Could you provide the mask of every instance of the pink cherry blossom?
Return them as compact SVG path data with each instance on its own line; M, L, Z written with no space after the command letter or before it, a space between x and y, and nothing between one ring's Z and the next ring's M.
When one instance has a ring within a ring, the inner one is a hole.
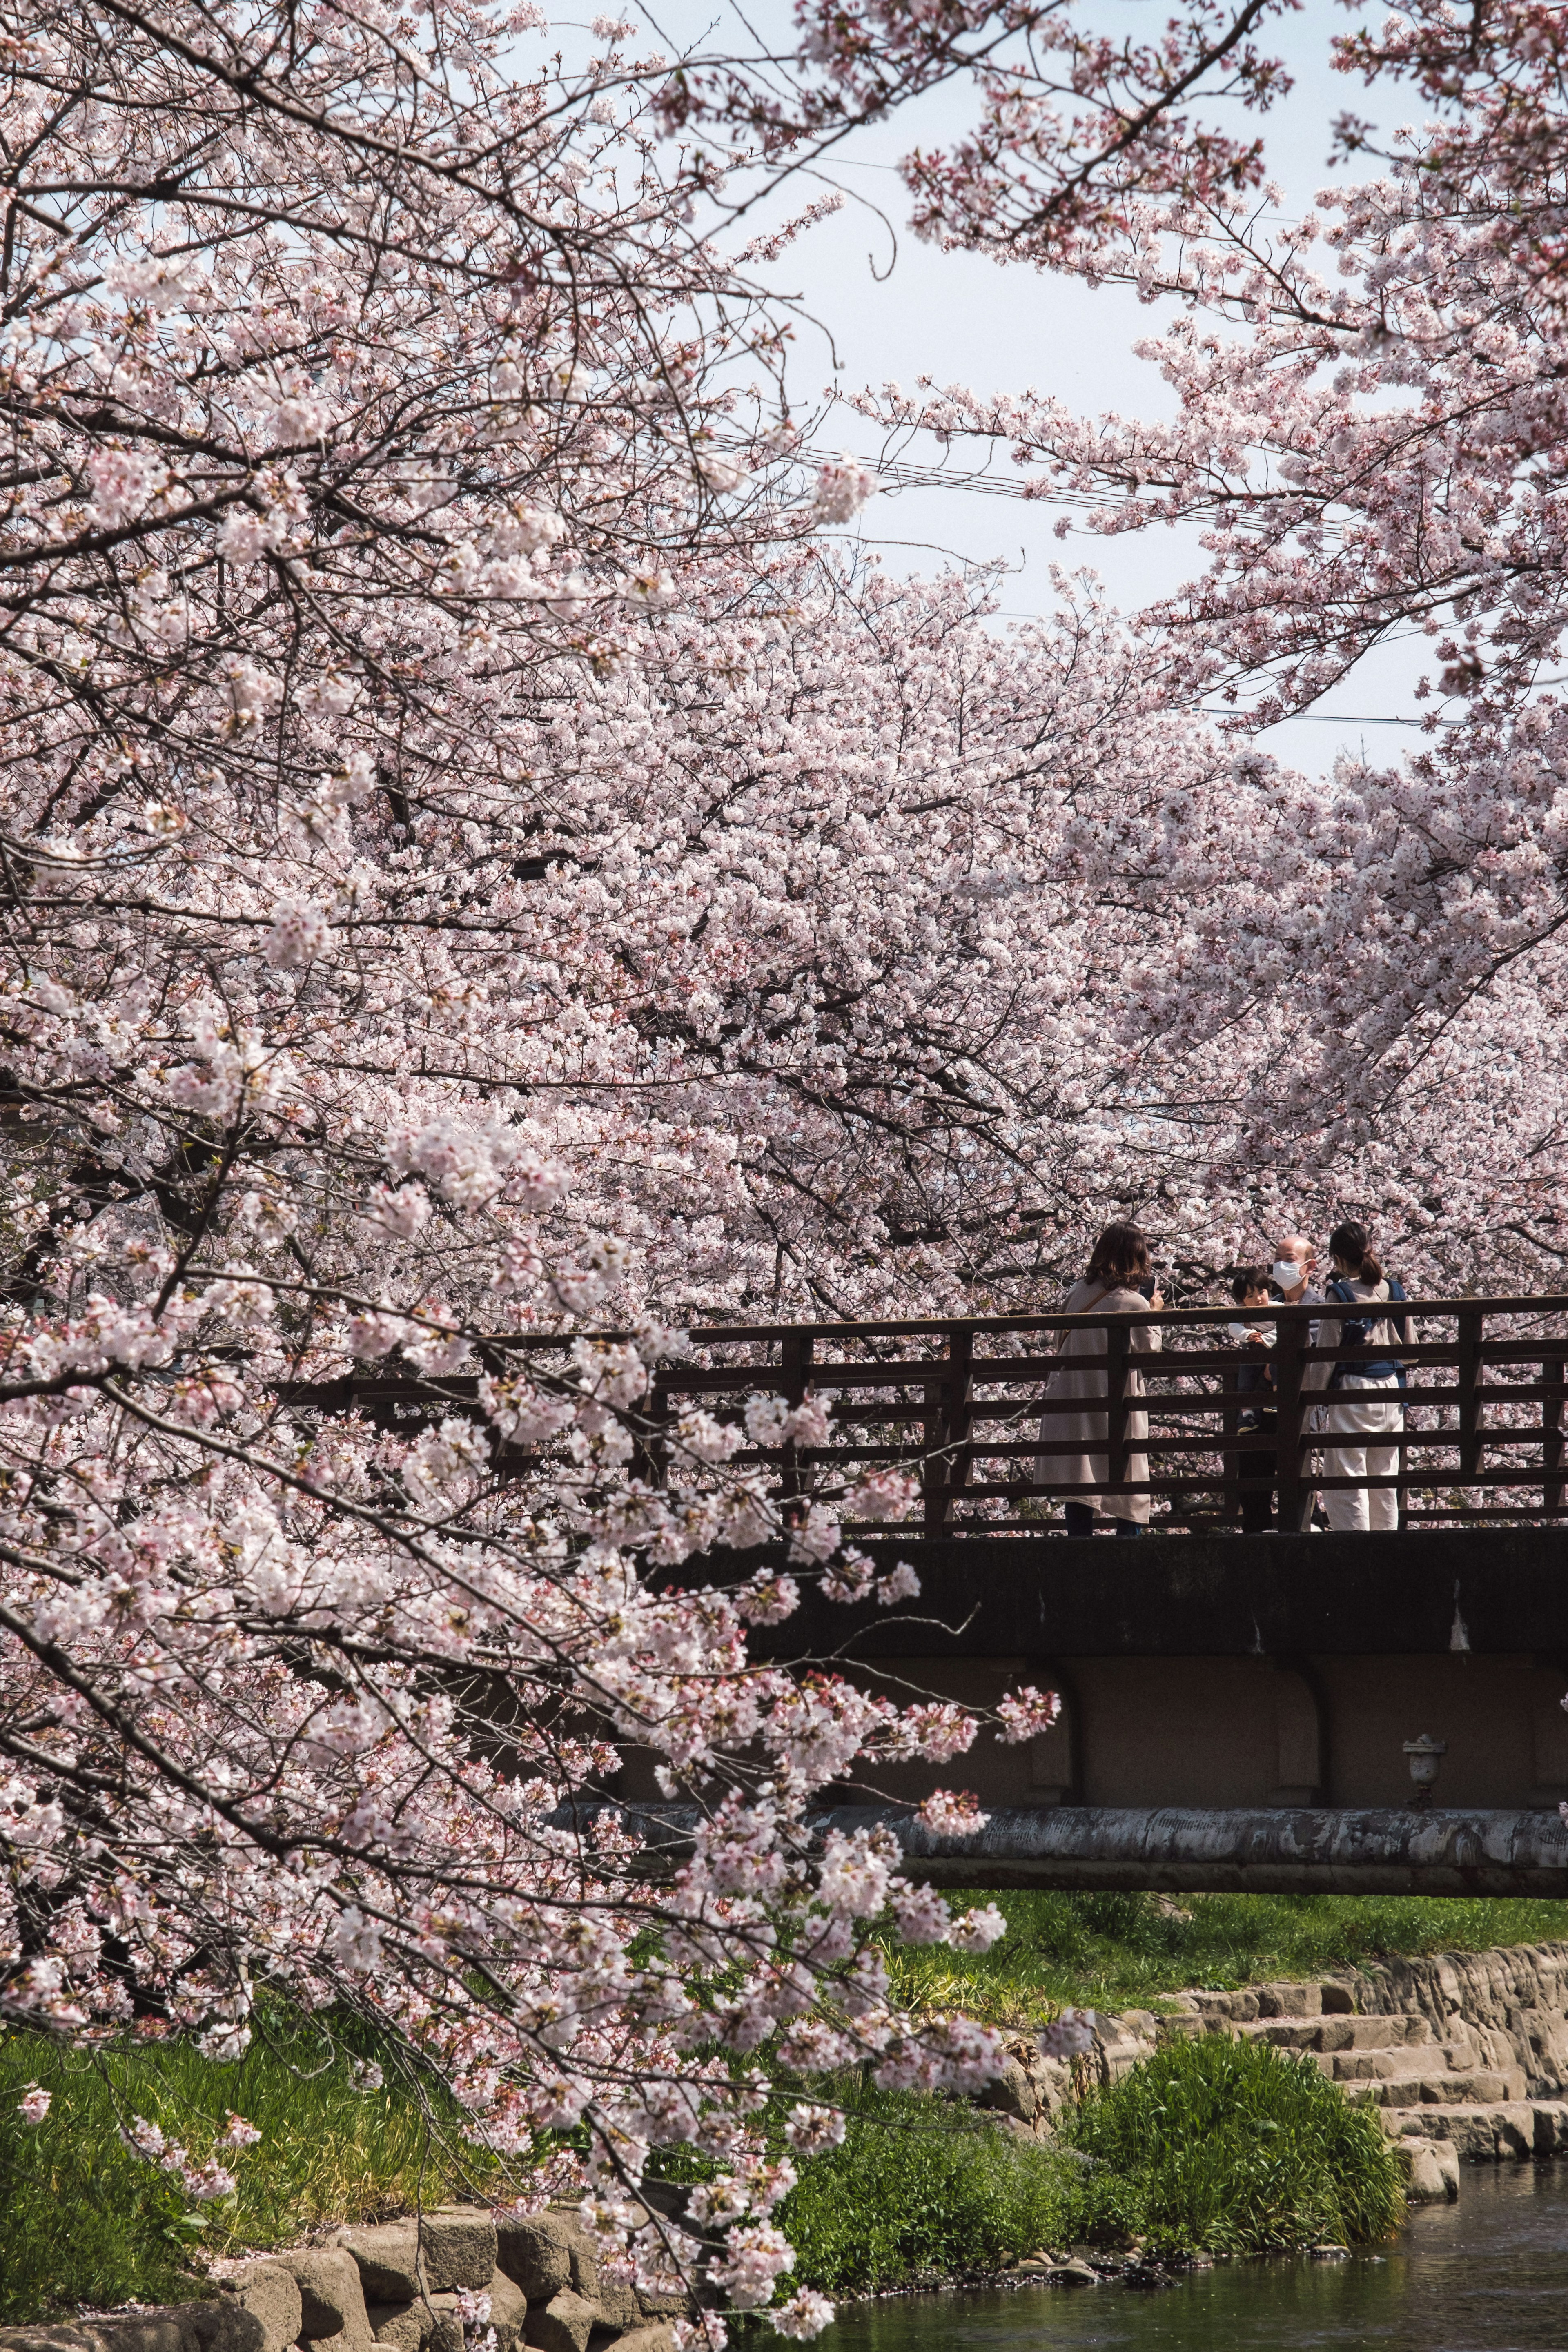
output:
M985 1827L989 1816L981 1811L972 1792L939 1790L925 1800L920 1810L921 1819L939 1835L956 1838L976 1833Z
M864 466L847 456L823 467L817 478L814 501L816 513L824 523L841 524L852 520L876 491L875 476Z
M999 1720L998 1738L1009 1743L1017 1743L1049 1730L1059 1719L1062 1706L1058 1693L1041 1693L1032 1685L1026 1685L1002 1698L996 1710Z
M799 2340L810 2339L821 2332L833 2317L833 2305L817 2289L804 2288L770 2310L767 2315L770 2325L781 2335Z
M1044 2055L1056 2058L1071 2058L1086 2054L1091 2046L1097 2022L1093 2011L1080 2011L1069 2006L1042 2030L1037 2038L1038 2045Z
M807 2103L798 2103L791 2109L785 2129L791 2146L803 2155L817 2153L842 2143L846 2128L845 2118L840 2111Z
M982 1952L988 1949L1006 1933L1005 1917L995 1905L986 1905L967 1910L952 1923L951 1940L958 1949Z
M938 1891L927 1886L905 1885L893 1888L891 1901L900 1937L907 1943L921 1945L948 1942L952 1924L946 1902Z

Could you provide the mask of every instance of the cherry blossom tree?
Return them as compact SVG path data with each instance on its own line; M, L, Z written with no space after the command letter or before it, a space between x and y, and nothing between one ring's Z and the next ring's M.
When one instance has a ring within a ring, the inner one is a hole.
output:
M1258 187L1263 176L1263 143L1255 134L1237 140L1190 102L1222 98L1265 110L1290 79L1254 37L1294 0L1188 0L1152 41L1117 35L1069 0L1007 0L977 8L941 0L796 0L795 39L741 54L695 53L676 62L658 96L664 120L695 135L743 136L759 159L784 170L826 158L857 129L951 81L974 84L981 120L952 154L915 150L903 164L922 230L983 244L1001 257L1081 260L1117 247L1131 195L1174 188L1217 200Z
M883 2084L964 2087L995 2065L992 2036L891 2003L877 1926L982 1946L1001 1924L902 1886L891 1838L816 1833L818 1794L910 1757L947 1767L984 1727L964 1709L891 1706L820 1671L754 1664L747 1627L787 1623L806 1578L849 1608L910 1596L841 1538L845 1522L898 1518L910 1486L848 1469L783 1507L742 1452L828 1436L822 1405L758 1392L735 1423L693 1411L660 1434L668 1476L650 1478L649 1378L701 1313L1031 1302L1112 1207L1211 1267L1303 1182L1417 1212L1414 1184L1475 1208L1474 1264L1536 1212L1560 1118L1555 1048L1525 1017L1551 947L1556 717L1537 696L1493 761L1312 788L1214 736L1186 707L1220 675L1177 609L1140 642L1071 581L1052 626L1003 634L980 581L901 586L815 543L871 486L853 461L810 472L776 391L782 322L709 236L721 163L697 118L740 90L626 52L616 26L579 75L519 66L532 12L143 8L10 11L0 740L5 785L4 1358L0 1365L0 1791L6 2017L61 2035L190 2032L215 2056L240 2051L266 1996L358 2008L453 2089L472 2136L528 2198L575 2189L645 2283L700 2263L732 2305L769 2305L791 2258L769 2215L791 2179L763 2139L770 2069L868 2064ZM680 2231L632 2201L654 2148L696 2147L718 2175ZM1190 19L1209 66L1265 94L1250 11ZM1120 51L1117 73L1167 78L1142 144L1084 133L1113 176L1162 147L1182 74ZM1322 1003L1357 1073L1397 1071L1394 1145L1368 1077L1323 1115ZM1109 469L1060 418L1008 424L1032 459L1099 485ZM158 2139L138 2144L194 2194L221 2193L229 2157ZM1304 691L1310 670L1259 598L1254 666ZM957 392L895 424L991 431ZM988 1727L1026 1739L1054 1704L1021 1692ZM836 2128L826 2102L801 2101L788 2132L807 2151ZM634 1757L676 1812L617 1805ZM1474 1143L1488 1119L1509 1141L1486 1202ZM773 2307L785 2331L812 2333L826 2307L805 2293ZM1211 640L1242 628L1217 550ZM1254 166L1214 148L1211 211ZM1169 458L1167 499L1220 496ZM956 1832L977 1816L940 1791L928 1818Z
M768 385L778 327L685 221L708 167L658 155L638 121L638 66L610 47L575 79L513 68L530 19L450 4L406 19L367 0L314 12L13 9L6 19L5 477L0 724L5 785L4 1350L0 1374L0 1830L6 1863L0 2006L11 2022L78 2038L188 2032L215 2057L242 2051L265 1997L355 2007L453 2090L470 2134L526 2198L579 2189L631 2275L664 2281L700 2262L731 2305L767 2305L792 2258L768 2215L792 2177L760 2137L771 2053L805 2071L866 2062L889 2084L965 2086L994 2068L994 2036L894 2006L874 1938L889 1904L908 1934L984 1945L1002 1924L902 1890L890 1837L817 1836L806 1811L820 1789L883 1758L952 1759L981 1727L961 1709L895 1708L832 1676L749 1663L747 1623L785 1620L807 1575L847 1603L873 1601L870 1564L839 1542L839 1519L898 1517L906 1481L838 1479L791 1521L733 1457L749 1432L695 1412L668 1431L668 1481L637 1475L649 1368L683 1343L667 1300L704 1278L681 1171L716 1204L734 1180L703 1057L668 1033L671 983L636 956L719 867L670 828L711 656L771 563L864 491L853 467L803 478ZM652 2149L695 2146L718 2176L682 2230L630 2202ZM609 1799L632 1749L688 1807L661 1853ZM241 2117L222 2149L191 2152L142 2124L133 2142L195 2196L223 2194ZM759 1394L751 1436L816 1440L822 1410ZM637 733L657 702L660 775L635 825ZM1001 1737L1028 1738L1054 1703L1024 1692L994 1719ZM787 2127L797 2149L831 2139L832 2113L802 2103ZM773 2312L785 2332L815 2333L827 2306L802 2292ZM765 949L731 989L765 1005L775 974ZM614 747L619 804L605 808L595 781ZM931 1819L961 1828L973 1809L938 1795ZM703 1569L773 1540L761 1569Z
M1349 773L1328 789L1225 741L1188 715L1144 642L1118 628L1082 584L1062 582L1057 624L1003 634L956 581L925 588L795 556L741 618L695 603L649 622L647 658L590 705L599 734L591 823L553 874L612 956L624 1037L695 1111L681 1137L684 1198L697 1211L695 1139L722 1135L726 1185L706 1196L702 1256L660 1275L661 1312L960 1312L1049 1304L1107 1217L1134 1213L1194 1287L1303 1220L1327 1228L1350 1202L1371 1214L1413 1284L1554 1287L1563 1076L1556 1029L1538 1010L1557 966L1549 939L1520 974L1495 971L1484 931L1464 987L1453 976L1461 942L1411 856L1406 829L1434 821L1434 794L1419 782ZM1353 1021L1384 1090L1325 1097L1324 1063L1351 1055ZM639 1233L653 1265L662 1227L657 1157L640 1183ZM629 1190L640 1157L622 1094L614 1164ZM1445 992L1446 1013L1421 1027L1411 1015L1415 986ZM1376 984L1397 963L1399 992Z
M1552 1013L1561 983L1563 550L1554 483L1562 471L1563 12L1526 0L1456 10L1433 0L1326 35L1353 99L1332 132L1340 162L1376 166L1360 184L1343 173L1304 220L1281 226L1267 184L1267 110L1289 79L1268 44L1282 7L1194 8L1174 14L1158 42L1118 41L1073 7L889 8L800 10L800 46L766 81L745 59L712 60L680 81L682 120L752 121L784 152L823 143L942 79L973 81L976 127L942 153L917 149L904 164L920 230L998 258L1130 283L1168 316L1139 350L1163 372L1173 416L1082 418L1050 394L927 384L868 391L860 405L899 440L921 433L1010 449L1031 493L1072 492L1108 534L1179 522L1203 531L1203 571L1131 624L1175 707L1219 698L1238 739L1314 703L1379 647L1410 635L1430 641L1427 740L1402 765L1348 761L1321 787L1243 753L1235 774L1229 869L1178 863L1164 879L1194 913L1193 953L1168 984L1132 978L1119 1044L1171 1074L1204 1138L1194 1150L1162 1125L1173 1190L1222 1198L1225 1222L1253 1234L1276 1195L1390 1220L1413 1267L1456 1280L1556 1281L1563 1239L1555 1200L1564 1111ZM1415 98L1427 120L1386 137L1374 120Z
M918 1311L1011 1304L1054 1278L1114 1201L1153 1194L1191 1147L1174 1126L1168 1078L1118 1013L1131 971L1178 972L1190 959L1194 919L1166 887L1172 827L1223 840L1233 762L1206 730L1177 716L1092 594L1065 581L1059 623L1004 635L990 620L985 582L902 583L810 552L780 560L738 607L731 578L688 583L679 604L647 622L640 658L603 680L571 678L537 756L561 774L559 828L537 838L548 879L516 894L519 934L545 965L594 948L592 981L605 1047L592 1078L558 1097L551 1148L565 1156L591 1131L663 1314ZM500 833L493 850L499 907L513 841Z

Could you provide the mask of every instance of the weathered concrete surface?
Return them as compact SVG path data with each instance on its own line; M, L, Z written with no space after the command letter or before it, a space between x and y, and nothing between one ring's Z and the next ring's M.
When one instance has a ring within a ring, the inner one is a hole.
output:
M985 1828L964 1839L942 1838L913 1816L894 1809L845 1806L823 1816L824 1823L851 1830L882 1821L894 1829L905 1852L907 1874L933 1884L956 1886L1042 1885L1068 1889L1145 1888L1177 1893L1219 1892L1521 1895L1568 1896L1568 1826L1556 1813L1296 1810L1086 1809L1060 1806L992 1811Z

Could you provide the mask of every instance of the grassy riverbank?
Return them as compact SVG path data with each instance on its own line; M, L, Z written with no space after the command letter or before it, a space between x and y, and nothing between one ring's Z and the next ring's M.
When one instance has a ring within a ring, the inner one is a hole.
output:
M375 2054L353 2028L275 2014L244 2060L223 2066L174 2042L74 2055L31 2033L0 2039L0 2323L36 2318L77 2304L171 2299L193 2290L192 2254L289 2243L320 2222L372 2217L451 2197L484 2196L489 2183L416 2082L356 2088L353 2061ZM1071 2243L1100 2229L1196 2245L1213 2240L1205 2210L1237 2202L1239 2149L1205 2124L1189 2172L1171 2147L1155 2170L1131 2162L1149 2140L1145 2117L1116 2139L1118 2105L1085 2108L1085 2127L1110 2134L1092 2174L1057 2153L1026 2147L950 2102L871 2100L858 2089L847 2147L809 2173L792 2211L805 2275L840 2291L934 2273L982 2272L1042 2243ZM891 1947L895 1985L911 2006L963 2010L989 2021L1025 2028L1070 2003L1104 2009L1151 2004L1188 1984L1226 1987L1386 1956L1568 1937L1568 1903L1195 1896L1174 1907L1149 1896L1002 1894L1010 1933L984 1956ZM120 2132L139 2116L156 2123L199 2161L211 2153L232 2111L261 2130L261 2143L232 2158L236 2194L192 2211L166 2177L126 2149ZM54 2097L45 2123L26 2124L16 2104L33 2081ZM1307 2212L1312 2199L1293 2189L1280 2209ZM1282 2147L1300 2134L1277 2115Z
M75 2305L174 2300L194 2292L192 2256L291 2243L317 2223L376 2217L451 2196L483 2196L483 2174L445 2133L418 2084L363 2091L354 2085L355 2029L349 2023L332 2040L310 2021L284 2014L265 2019L263 2033L237 2063L216 2064L182 2042L74 2053L37 2034L12 2033L0 2041L0 2324L26 2320ZM153 2122L199 2162L216 2149L237 2182L234 2195L192 2208L167 2175L127 2148L121 2135L138 2116ZM217 2147L231 2112L240 2114L263 2135L258 2146L235 2154ZM34 2082L52 2095L47 2118L31 2126L17 2114L17 2100Z
M853 2093L845 2146L807 2167L780 2216L796 2251L799 2277L833 2294L865 2294L931 2278L992 2273L1037 2249L1140 2247L1158 2257L1294 2251L1321 2242L1380 2243L1397 2229L1405 2210L1398 2160L1373 2111L1350 2106L1314 2065L1260 2045L1212 2038L1170 2044L1112 2086L1091 2093L1048 2146L1031 2145L961 2105L928 2099Z
M984 1954L959 1955L945 1948L889 1948L896 1987L907 2000L934 2008L956 2008L991 2023L1028 2027L1069 2004L1104 2009L1158 2005L1161 1998L1190 1986L1230 1990L1254 1982L1297 1979L1384 1958L1568 1938L1568 1902L1543 1899L1221 1895L1185 1896L1176 1902L1145 1894L1069 1895L1004 1892L964 1899L994 1902L1008 1920L1008 1934Z
M1310 2060L1216 2036L1169 2043L1114 2084L1086 2098L1063 2134L1095 2167L1079 2176L1072 2216L1091 2243L1136 2237L1152 2252L1241 2254L1299 2250L1316 2243L1373 2244L1391 2237L1405 2216L1401 2166L1375 2109L1350 2105Z

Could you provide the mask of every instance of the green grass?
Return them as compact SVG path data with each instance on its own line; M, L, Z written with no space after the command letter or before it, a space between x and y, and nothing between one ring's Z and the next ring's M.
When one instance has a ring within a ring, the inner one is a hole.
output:
M1072 1895L1005 1892L964 1895L964 1901L994 1901L1008 1918L1008 1933L986 1953L964 1956L944 1948L889 1947L896 1992L917 2006L958 2007L988 2022L1022 2026L1037 2023L1068 2003L1104 2009L1147 2006L1189 1985L1228 1990L1273 1979L1310 1978L1318 1972L1384 1958L1568 1938L1568 1901L1505 1898L1194 1895L1171 1906L1148 1894Z
M180 2300L200 2290L190 2259L196 2246L219 2253L293 2242L318 2222L375 2218L452 2195L484 2193L479 2168L441 2128L442 2115L427 2110L417 2084L363 2094L353 2087L350 2063L363 2039L351 2022L274 2016L244 2058L229 2065L206 2061L187 2042L112 2047L91 2055L65 2051L41 2034L10 2033L0 2043L0 2323L37 2318L77 2305ZM238 2181L234 2196L191 2210L176 2185L122 2145L121 2129L136 2116L149 2117L199 2160L210 2152L233 2111L263 2133L258 2146L224 2158ZM16 2111L22 2091L34 2081L53 2095L47 2120L29 2126Z
M853 2089L844 2146L806 2164L779 2218L797 2253L795 2280L840 2296L996 2272L1037 2249L1140 2247L1163 2257L1284 2252L1325 2242L1377 2243L1392 2236L1405 2214L1401 2166L1373 2109L1350 2105L1313 2063L1261 2045L1211 2036L1167 2044L1113 2085L1091 2092L1058 2126L1058 2144L1029 2145L958 2103ZM1064 2151L1062 2143L1092 2160L1087 2167Z
M1371 2106L1350 2105L1311 2062L1263 2045L1210 2036L1171 2042L1114 2084L1089 2095L1068 2124L1064 2136L1098 2162L1075 2192L1071 2220L1086 2242L1116 2244L1137 2237L1153 2252L1252 2253L1297 2250L1317 2243L1366 2244L1389 2238L1405 2217L1405 2200L1397 2157Z
M850 2092L849 2122L843 2146L802 2166L802 2179L779 2209L779 2221L796 2251L795 2281L837 2294L864 2294L934 2278L992 2273L1060 2235L1067 2211L1068 2185L1079 2168L1057 2153L1001 2132L965 2105L921 2095Z

